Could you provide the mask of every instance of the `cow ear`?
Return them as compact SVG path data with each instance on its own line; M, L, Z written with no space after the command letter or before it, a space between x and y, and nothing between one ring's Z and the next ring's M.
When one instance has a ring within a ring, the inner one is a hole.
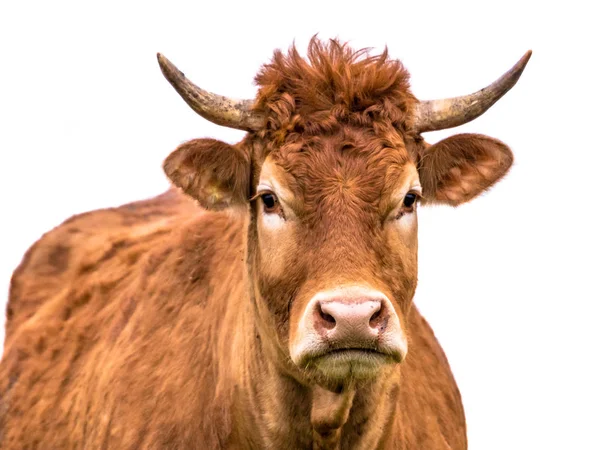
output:
M250 159L248 153L240 146L233 146L214 139L197 139L184 143L167 157L163 165L163 169L174 185L178 186L188 195L197 200L200 204L208 209L221 210L229 207L246 203L249 196L250 170Z
M509 147L497 140L486 136L475 134L459 134L445 139L428 147L422 152L419 164L419 175L423 191L424 202L446 204L456 206L472 199L491 187L507 173L513 162L513 156Z

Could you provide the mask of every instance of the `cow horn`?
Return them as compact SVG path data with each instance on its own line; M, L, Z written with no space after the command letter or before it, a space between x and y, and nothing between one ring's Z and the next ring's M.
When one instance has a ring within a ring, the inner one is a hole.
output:
M478 117L484 113L516 84L531 56L532 53L530 49L511 69L490 85L472 94L459 97L418 102L416 107L415 118L415 128L420 132L424 132L452 128L466 123Z
M197 113L204 118L219 125L247 131L255 131L263 127L265 123L265 117L252 110L253 100L242 100L232 99L203 90L188 80L180 70L164 56L158 53L157 57L162 73L169 82L189 106Z

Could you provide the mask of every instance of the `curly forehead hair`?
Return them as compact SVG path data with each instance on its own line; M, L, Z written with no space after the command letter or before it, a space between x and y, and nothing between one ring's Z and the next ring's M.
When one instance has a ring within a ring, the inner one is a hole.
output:
M267 123L264 134L281 141L290 133L314 134L332 132L343 124L363 127L386 124L400 130L412 129L412 109L417 101L410 90L409 75L400 61L388 58L387 47L381 55L369 56L369 49L354 50L335 39L325 43L313 37L309 44L306 60L300 56L295 46L291 47L287 55L278 50L270 63L263 66L255 80L260 87L255 108L266 113Z

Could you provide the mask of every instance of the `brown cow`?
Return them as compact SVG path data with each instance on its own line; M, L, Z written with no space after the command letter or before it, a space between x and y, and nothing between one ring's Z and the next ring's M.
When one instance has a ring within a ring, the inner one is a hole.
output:
M356 52L334 40L324 44L313 38L305 61L293 47L286 56L279 51L255 78L260 88L256 101L234 101L194 87L165 57L158 56L164 75L196 112L215 123L249 131L240 143L231 145L208 138L185 142L166 159L164 169L176 187L153 199L75 216L45 235L29 250L13 276L7 313L5 354L0 368L0 440L2 449L126 449L243 448L464 449L467 445L463 407L448 362L430 327L411 303L417 283L417 203L458 205L477 196L503 176L512 164L512 152L501 142L483 135L459 134L429 146L420 133L458 125L479 116L515 84L531 53L490 87L464 98L418 102L409 90L408 75L401 63L386 56Z

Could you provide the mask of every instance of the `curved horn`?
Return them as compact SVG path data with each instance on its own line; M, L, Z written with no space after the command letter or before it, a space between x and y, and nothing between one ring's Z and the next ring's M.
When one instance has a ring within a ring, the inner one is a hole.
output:
M459 97L419 102L416 107L415 116L415 128L420 132L432 131L455 127L466 123L478 117L484 113L516 84L531 56L532 52L530 49L511 69L490 85L472 94Z
M202 117L216 124L247 131L255 131L263 127L265 123L264 117L251 110L254 100L242 100L232 99L203 90L189 81L181 71L164 56L158 53L157 58L162 72L165 77L189 106Z

